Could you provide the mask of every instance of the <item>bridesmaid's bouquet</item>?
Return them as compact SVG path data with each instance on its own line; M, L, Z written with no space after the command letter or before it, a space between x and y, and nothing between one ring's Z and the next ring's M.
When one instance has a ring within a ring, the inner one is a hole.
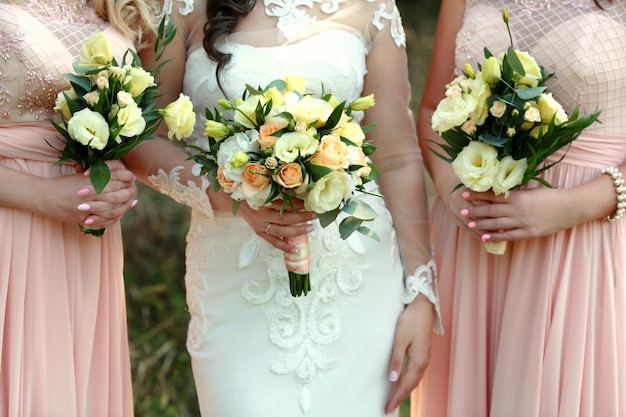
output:
M128 48L120 65L114 58L110 41L104 33L98 32L87 39L81 48L79 60L74 63L75 73L64 75L72 87L58 94L54 110L61 113L61 124L52 122L57 131L63 136L66 144L57 163L72 161L78 162L85 169L89 169L90 181L99 195L110 180L110 172L105 160L120 159L141 142L152 137L162 119L168 125L168 135L183 138L191 135L195 121L193 106L188 97L181 94L175 102L169 104L163 109L156 109L157 89L154 79L165 62L152 69L144 69L137 54ZM157 61L161 58L166 46L173 40L176 32L172 24L166 24L164 19L159 26L155 49ZM85 233L101 236L106 229L92 229L80 226Z
M226 119L221 111L206 109L206 128L203 134L209 139L204 147L191 146L196 151L192 157L201 167L201 175L207 175L215 191L222 189L232 197L235 212L240 201L244 200L254 209L278 199L283 201L283 208L293 208L293 199L302 199L306 209L316 212L323 228L332 223L341 212L348 215L339 223L339 232L343 240L356 231L378 240L378 236L363 223L374 219L377 213L362 200L351 198L356 190L365 193L364 184L380 176L380 172L366 158L375 151L374 145L364 137L373 126L361 126L352 120L352 111L365 110L375 104L373 95L359 98L349 103L340 101L333 94L324 92L320 97L305 93L305 81L299 76L292 75L273 81L263 88L247 85L243 95L233 102L223 99L217 102L222 109L232 111L233 119ZM291 241L301 249L298 254L284 254L289 277L291 296L305 295L310 291L308 235L303 235Z
M446 144L438 144L445 154L433 151L438 156L451 163L455 173L465 187L478 192L493 191L496 195L503 194L508 197L509 190L535 180L550 187L539 175L560 161L544 164L545 159L559 149L570 144L589 126L598 120L600 111L579 117L578 106L569 117L561 105L547 88L544 83L556 74L546 74L545 69L528 53L514 49L509 24L508 12L504 8L503 16L512 44L506 51L495 56L485 47L485 59L476 72L469 63L465 65L463 73L446 86L445 98L439 103L431 119L432 127L444 140ZM506 249L506 242L486 242L485 247L490 253L503 254Z

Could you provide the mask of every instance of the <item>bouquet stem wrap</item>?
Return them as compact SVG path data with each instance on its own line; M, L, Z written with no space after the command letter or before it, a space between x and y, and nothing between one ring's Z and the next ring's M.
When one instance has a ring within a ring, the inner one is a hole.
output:
M501 241L499 242L486 242L484 243L484 247L487 252L491 254L498 255L503 255L506 251L507 245L507 241Z
M307 295L311 288L309 271L310 269L310 262L309 239L307 234L294 237L284 237L285 241L295 246L300 250L296 253L284 253L284 260L286 268L288 272L290 284L290 291L292 296L297 297L303 294Z

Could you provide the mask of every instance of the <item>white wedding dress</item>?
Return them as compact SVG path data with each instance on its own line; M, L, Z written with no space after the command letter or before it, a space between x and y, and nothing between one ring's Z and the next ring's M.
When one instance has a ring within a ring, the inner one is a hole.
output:
M382 198L363 196L378 214L370 226L381 238L380 243L357 233L345 240L340 239L336 223L322 229L317 222L310 238L312 292L296 299L290 295L283 254L259 237L243 219L228 212L213 212L197 191L178 184L175 171L152 178L153 183L178 200L194 205L188 237L186 286L190 320L187 345L191 358L201 412L204 417L295 417L303 415L322 417L367 417L384 416L384 408L390 388L389 365L396 322L403 309L403 270L391 217ZM349 101L361 95L366 69L366 55L378 36L391 36L398 48L404 47L405 37L394 0L267 1L260 3L237 32L229 36L222 49L232 54L232 60L219 75L225 94L218 88L214 65L200 44L192 45L188 52L183 89L193 102L199 119L193 144L204 144L203 132L205 108L213 110L217 99L227 96L230 100L242 94L246 84L262 87L272 80L290 74L302 74L310 91L319 93L322 83L338 97ZM197 1L169 3L169 11L182 13L187 17L205 10ZM434 300L432 275L426 273L421 290ZM256 19L259 12L276 18Z

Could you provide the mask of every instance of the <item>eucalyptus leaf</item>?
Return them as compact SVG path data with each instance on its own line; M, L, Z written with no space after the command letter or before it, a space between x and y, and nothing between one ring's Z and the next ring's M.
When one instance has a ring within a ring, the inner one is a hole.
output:
M339 225L339 229L340 237L345 240L354 232L358 230L361 225L363 220L352 217L348 217L343 219Z
M337 217L341 210L340 209L336 209L325 213L323 213L317 215L321 226L324 228L326 227L335 221Z
M373 220L376 216L376 212L370 205L363 201L359 199L354 198L350 198L345 201L342 211L358 219L363 220Z

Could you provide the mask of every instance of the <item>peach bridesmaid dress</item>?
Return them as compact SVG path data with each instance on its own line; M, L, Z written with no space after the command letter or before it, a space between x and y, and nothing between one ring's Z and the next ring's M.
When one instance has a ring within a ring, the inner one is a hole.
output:
M420 391L412 398L413 416L434 417L626 417L626 218L613 224L600 219L548 236L509 244L503 256L486 254L481 242L455 226L442 203L437 201L431 218L439 276L439 288L445 336L434 336L431 361ZM457 37L456 64L460 69L466 61L475 65L484 58L482 49L486 44L494 54L505 49L510 41L501 17L501 8L508 7L515 46L532 54L548 71L558 74L548 85L569 113L577 103L584 113L602 109L601 124L595 124L576 140L563 161L545 173L546 180L556 187L572 187L596 178L604 167L622 165L626 158L626 5L625 1L600 2L606 10L600 10L589 0L467 0L464 23Z
M123 417L133 415L132 392L126 322L121 231L119 223L109 227L102 238L84 235L76 224L64 223L23 210L0 207L0 315L2 322L0 337L0 416L15 417ZM70 165L57 166L58 154L44 139L58 147L62 146L49 120L58 92L69 86L61 74L70 72L84 40L95 31L104 30L112 40L117 57L131 44L101 21L85 1L0 1L0 165L46 178L75 172Z

